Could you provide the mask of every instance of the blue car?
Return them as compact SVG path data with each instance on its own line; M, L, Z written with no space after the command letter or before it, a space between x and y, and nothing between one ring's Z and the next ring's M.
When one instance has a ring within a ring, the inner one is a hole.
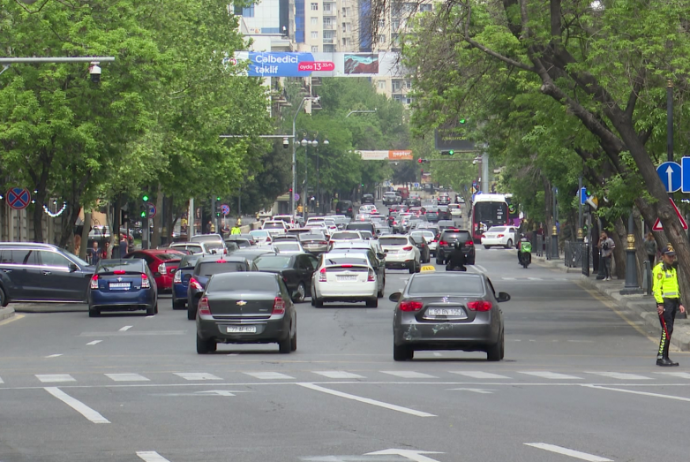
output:
M183 256L174 277L172 292L172 304L173 310L178 309L184 309L187 304L189 281L192 275L196 262L204 256L201 254Z
M130 259L118 260L100 260L90 282L87 296L89 312L89 317L97 317L104 311L129 311L144 310L148 316L158 313L157 296L157 286L145 260L141 259Z

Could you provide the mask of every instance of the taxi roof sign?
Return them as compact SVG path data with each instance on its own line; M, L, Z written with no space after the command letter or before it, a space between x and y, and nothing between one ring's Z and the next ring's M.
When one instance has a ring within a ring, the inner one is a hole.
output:
M420 272L435 272L435 267L432 265L426 265L421 267Z

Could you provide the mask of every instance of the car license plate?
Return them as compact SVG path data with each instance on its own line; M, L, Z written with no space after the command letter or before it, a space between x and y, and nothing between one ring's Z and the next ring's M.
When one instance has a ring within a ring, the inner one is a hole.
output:
M430 316L461 316L465 317L466 315L465 311L461 308L429 308L426 314Z
M130 288L130 283L110 283L109 285L109 289L114 290L129 290Z
M338 276L337 279L339 281L355 281L357 280L357 276L355 275L340 275L342 276Z
M256 333L257 329L256 326L227 326L226 328L226 332L229 333Z

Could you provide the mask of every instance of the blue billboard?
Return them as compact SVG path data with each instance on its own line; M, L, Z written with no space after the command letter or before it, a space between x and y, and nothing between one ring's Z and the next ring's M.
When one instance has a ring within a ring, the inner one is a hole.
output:
M248 52L249 65L248 72L248 76L257 77L306 77L311 75L310 70L300 71L300 62L314 62L314 56L310 53L282 52Z

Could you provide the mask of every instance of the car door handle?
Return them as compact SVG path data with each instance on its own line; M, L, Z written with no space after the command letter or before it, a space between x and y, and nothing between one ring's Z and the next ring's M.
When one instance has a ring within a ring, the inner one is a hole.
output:
M48 275L52 274L51 271L44 270L43 273L43 275Z
M4 269L3 272L6 273L10 273L13 271L10 269Z

